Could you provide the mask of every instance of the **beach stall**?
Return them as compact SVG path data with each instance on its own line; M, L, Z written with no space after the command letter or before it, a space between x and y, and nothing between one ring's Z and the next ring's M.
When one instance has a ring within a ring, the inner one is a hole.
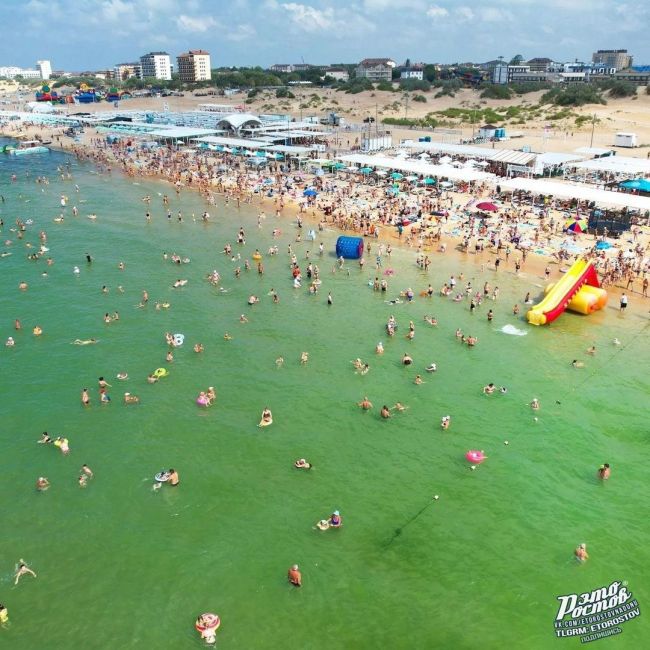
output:
M618 147L633 148L638 146L637 135L636 133L624 132L616 133L615 138L614 146Z

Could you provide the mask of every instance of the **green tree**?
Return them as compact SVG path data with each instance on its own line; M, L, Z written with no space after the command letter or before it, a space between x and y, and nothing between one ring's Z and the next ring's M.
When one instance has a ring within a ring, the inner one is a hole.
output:
M519 65L524 61L524 57L520 54L517 54L510 60L509 65Z
M423 76L427 81L432 82L436 81L438 75L437 71L436 66L431 64L424 65Z

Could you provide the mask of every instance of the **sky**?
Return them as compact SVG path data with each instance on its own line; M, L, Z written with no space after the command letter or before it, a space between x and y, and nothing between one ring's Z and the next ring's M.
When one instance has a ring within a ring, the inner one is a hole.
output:
M355 62L367 57L387 57L401 64L407 57L413 62L479 62L522 54L524 58L548 57L557 61L590 60L594 50L627 48L637 64L650 64L650 3L646 0L303 0L292 1L274 0L0 0L3 27L0 48L0 65L32 67L37 59L50 59L54 69L72 71L106 69L118 63L135 60L149 51L165 50L173 57L188 49L207 49L211 54L213 67L305 62L315 64Z

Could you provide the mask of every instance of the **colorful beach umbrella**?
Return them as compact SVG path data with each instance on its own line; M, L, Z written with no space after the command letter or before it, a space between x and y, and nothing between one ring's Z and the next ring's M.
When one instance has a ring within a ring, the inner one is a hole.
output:
M588 222L584 219L574 219L570 220L567 220L564 227L564 230L569 232L582 233L586 232L588 227Z
M495 212L499 210L498 206L490 202L480 202L482 203L478 203L475 207L480 210L485 211L491 212Z
M390 174L390 175L393 180L401 180L403 177L402 173L394 172Z
M436 184L436 180L434 178L428 177L424 179L423 182L426 185L432 185Z
M369 174L373 171L372 168L367 167L363 167L358 170L363 174Z
M313 188L309 188L303 191L303 196L309 197L313 197L317 196L318 192L314 189Z

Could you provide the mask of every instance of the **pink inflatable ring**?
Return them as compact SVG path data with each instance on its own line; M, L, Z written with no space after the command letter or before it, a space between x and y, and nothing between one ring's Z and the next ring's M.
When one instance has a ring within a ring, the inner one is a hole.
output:
M487 456L485 456L483 451L475 450L470 450L465 454L465 458L472 464L479 464L486 460Z

